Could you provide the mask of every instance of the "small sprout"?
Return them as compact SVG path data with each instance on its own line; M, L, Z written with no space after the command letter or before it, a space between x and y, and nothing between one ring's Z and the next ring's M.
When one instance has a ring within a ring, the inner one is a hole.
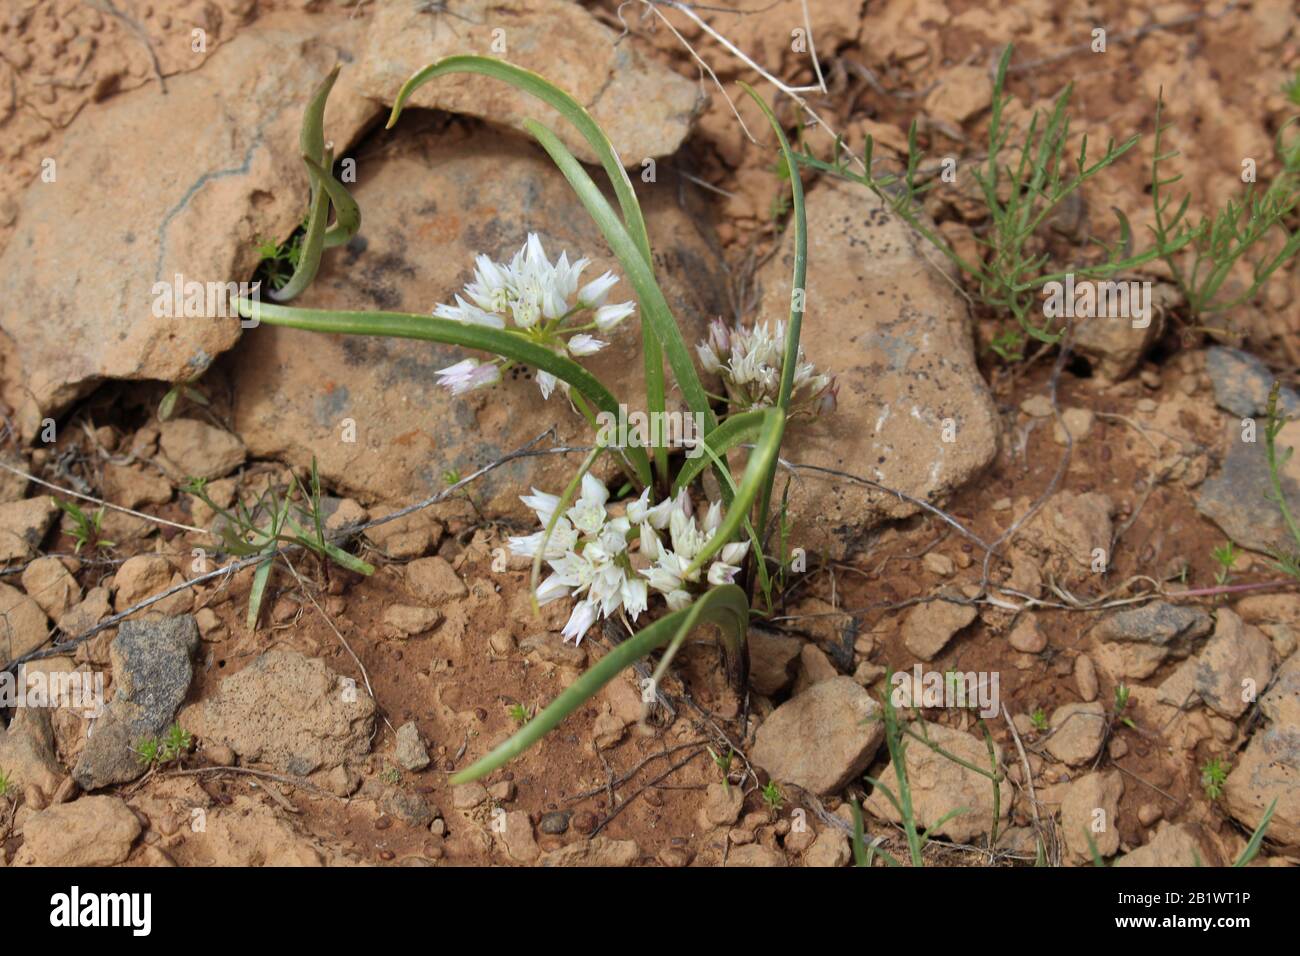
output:
M133 749L140 764L148 769L161 761L163 750L163 744L155 738L149 737L143 737L138 741Z
M1118 684L1114 690L1114 714L1118 717L1123 724L1131 728L1135 729L1135 725L1131 718L1124 714L1128 706L1131 692L1129 687L1124 684Z
M10 779L7 773L2 769L0 769L0 798L6 797L11 785Z
M1216 573L1216 583L1221 586L1227 582L1232 568L1242 553L1230 539L1222 546L1212 549L1211 554L1215 562L1219 565L1219 569Z
M1293 77L1282 84L1282 91L1289 101L1293 104L1300 105L1300 70Z
M1049 721L1044 709L1040 707L1033 712L1030 719L1032 725L1036 731L1042 732L1047 730L1049 726Z
M517 703L508 708L508 712L512 720L519 725L522 726L527 723L531 718L526 707L521 703Z
M449 487L456 484L462 480L462 476L458 469L450 468L443 471L441 477L443 482Z
M996 354L1006 363L1019 362L1024 360L1023 347L1026 338L1017 328L1008 328L997 334L989 343L988 349Z
M734 752L729 746L725 755L720 754L711 747L707 747L708 752L712 760L722 773L724 790L729 792L730 782L729 778L734 758Z
M193 744L192 735L177 723L173 723L163 739L160 757L163 763L177 759L189 752Z
M764 787L762 791L763 800L774 810L780 812L784 802L784 797L775 780L770 780Z
M82 548L93 543L96 548L105 549L113 547L115 542L100 538L105 509L101 505L92 515L88 515L74 502L51 497L53 503L73 520L73 528L68 532L76 542L74 549L75 553L80 553Z
M387 783L394 786L398 785L401 780L401 772L398 768L391 766L387 766L384 771L380 774L381 778Z
M1222 791L1229 769L1218 757L1207 760L1200 768L1202 787L1207 797L1211 800L1216 800L1222 795Z

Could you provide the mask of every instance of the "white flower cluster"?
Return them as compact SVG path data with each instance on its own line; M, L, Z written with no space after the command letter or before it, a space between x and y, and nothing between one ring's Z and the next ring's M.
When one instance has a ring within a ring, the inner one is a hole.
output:
M634 303L605 304L609 293L618 280L611 271L579 287L580 276L590 261L584 257L570 264L566 251L553 263L548 258L538 235L530 233L524 245L508 263L497 263L484 254L477 255L474 279L455 299L455 305L439 304L432 313L436 317L517 333L561 355L591 356L608 344L588 332L608 332L633 313ZM498 382L510 364L501 358L485 363L468 359L438 372L439 383L456 395ZM557 383L555 376L539 369L536 377L544 398L549 398ZM591 313L587 323L576 325L569 321L585 311Z
M570 596L579 598L563 630L564 638L579 642L598 617L609 617L622 607L634 621L647 609L649 589L662 593L670 610L686 607L692 599L691 587L701 584L701 572L689 567L722 523L721 504L713 503L697 526L689 493L684 490L674 499L666 499L651 507L648 489L628 504L622 516L610 516L608 505L609 492L604 483L590 473L583 477L580 496L570 508L557 518L543 556L553 572L538 588L539 604ZM749 547L745 542L725 545L703 578L714 586L732 582ZM520 499L535 512L545 529L561 503L559 497L535 490ZM545 531L509 538L511 553L534 559L545 537Z
M719 318L710 323L708 339L696 347L704 371L720 374L730 403L742 411L775 405L778 399L786 345L786 331L784 322L777 321L773 335L765 322L750 328L740 326L731 329ZM838 385L833 377L816 371L812 363L807 362L801 345L797 355L791 399L792 407L811 403L814 414L833 411L837 405Z

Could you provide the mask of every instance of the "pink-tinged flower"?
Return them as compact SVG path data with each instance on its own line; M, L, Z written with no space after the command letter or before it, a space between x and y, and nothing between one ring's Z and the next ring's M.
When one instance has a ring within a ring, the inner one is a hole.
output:
M818 398L816 406L816 414L829 414L836 410L838 402L839 384L833 377Z
M454 365L436 372L439 377L438 384L446 388L454 395L459 395L472 390L494 384L501 380L499 365L492 363L481 364L474 359L467 359Z
M575 644L580 644L583 637L595 621L598 613L598 606L595 600L582 600L575 605L568 621L562 631L563 640L573 639Z
M734 579L740 568L721 561L717 561L711 564L707 576L707 580L710 585L717 586L734 583Z

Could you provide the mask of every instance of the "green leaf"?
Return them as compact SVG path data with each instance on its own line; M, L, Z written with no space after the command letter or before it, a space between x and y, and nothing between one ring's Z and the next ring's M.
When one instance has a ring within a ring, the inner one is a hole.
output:
M789 172L788 178L791 186L794 227L794 257L791 293L791 305L783 364L777 404L788 416L793 390L793 381L798 357L802 323L806 300L807 229L804 199L798 164L783 129L765 100L751 87L742 81L740 85L759 107L779 141L783 164ZM765 535L770 506L770 499L775 477L775 461L765 478L759 500L758 534Z
M1265 812L1249 841L1239 857L1233 864L1234 868L1248 866L1258 853L1268 827L1276 809L1277 798L1274 798Z
M768 486L768 480L776 465L786 420L785 413L779 408L762 409L764 419L760 434L750 455L736 493L716 533L699 552L684 575L688 577L697 571L727 543L736 537L757 497L761 487Z
M336 220L334 225L327 230L323 238L323 246L329 248L346 243L359 229L361 218L359 205L347 190L333 175L329 167L323 167L304 155L303 160L317 181L324 189L334 207Z
M550 704L506 741L464 770L454 775L450 782L455 785L478 779L506 764L534 744L629 665L660 647L670 644L683 632L688 633L700 624L711 623L718 625L729 654L739 661L744 653L748 622L748 605L743 591L735 585L723 585L708 592L688 607L665 616L615 647L564 691Z
M250 631L255 631L261 607L274 561L274 557L269 557L257 566L250 592L246 625Z
M757 409L730 416L704 438L698 439L708 450L701 449L701 454L695 457L687 457L679 470L672 486L673 497L692 481L711 464L710 450L714 456L721 457L739 445L756 440L762 429L765 419L765 409Z
M704 416L706 434L716 426L716 419L679 328L647 262L603 195L578 161L551 130L534 120L526 120L524 125L550 155L604 235L637 293L641 307L643 324L648 323L665 354L690 411Z
M497 59L470 55L448 57L422 68L410 77L398 93L387 127L392 129L409 98L419 87L441 76L458 73L480 74L504 82L552 107L582 135L599 159L616 194L627 230L652 273L654 269L647 228L629 176L611 141L594 119L579 102L566 92L537 74ZM661 412L666 408L662 351L656 338L643 326L643 351L648 411ZM666 474L668 452L663 448L655 448L656 464L661 474Z
M422 315L404 313L325 310L282 306L240 299L238 303L241 317L250 318L272 325L336 334L371 335L425 340L485 351L549 372L572 386L601 409L617 416L619 403L606 387L581 365L511 332ZM626 451L644 484L650 484L649 462L643 448L629 447Z

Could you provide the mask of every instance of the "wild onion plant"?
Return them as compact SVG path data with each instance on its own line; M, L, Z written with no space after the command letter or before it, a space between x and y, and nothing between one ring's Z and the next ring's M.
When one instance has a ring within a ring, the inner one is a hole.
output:
M566 598L577 599L563 634L577 641L598 618L618 612L637 621L661 595L667 612L615 647L548 706L524 723L510 739L451 779L457 783L482 777L526 750L627 666L662 648L659 674L695 627L710 622L721 632L730 677L739 688L747 676L746 636L754 587L771 586L763 550L782 435L795 404L833 407L834 384L803 362L800 346L807 239L800 177L790 176L795 252L790 315L777 332L737 329L710 352L717 367L728 363L728 400L716 411L657 280L644 216L624 166L604 131L575 99L540 76L490 57L453 56L416 71L399 92L388 123L392 128L415 89L450 74L475 73L506 83L552 107L590 143L614 189L617 211L551 128L531 119L524 127L548 153L604 236L636 294L640 317L648 412L664 421L667 385L665 362L684 401L704 430L694 455L671 460L666 441L630 439L625 448L600 440L597 415L619 413L618 397L576 360L605 346L595 335L632 314L632 304L605 304L614 277L606 275L580 286L585 260L551 259L534 235L509 263L478 257L474 280L452 304L439 306L433 315L303 309L244 300L241 314L268 324L336 334L395 336L456 345L492 356L486 363L470 358L438 373L453 394L496 383L504 366L515 363L534 368L545 396L558 386L598 433L597 443L559 495L534 490L522 499L540 519L540 531L511 539L513 551L533 557L532 587L535 603ZM323 249L356 229L360 211L331 172L321 121L333 73L310 102L300 141L312 184L312 209L294 275L274 297L282 301L300 293L316 272ZM591 472L601 458L611 458L627 475L633 497L616 513L608 486ZM798 169L786 137L764 100L746 88L769 119L788 169ZM720 500L707 502L702 481L706 469L715 476ZM727 455L744 444L744 467L734 476ZM331 204L339 221L325 227ZM544 561L552 573L541 581Z

